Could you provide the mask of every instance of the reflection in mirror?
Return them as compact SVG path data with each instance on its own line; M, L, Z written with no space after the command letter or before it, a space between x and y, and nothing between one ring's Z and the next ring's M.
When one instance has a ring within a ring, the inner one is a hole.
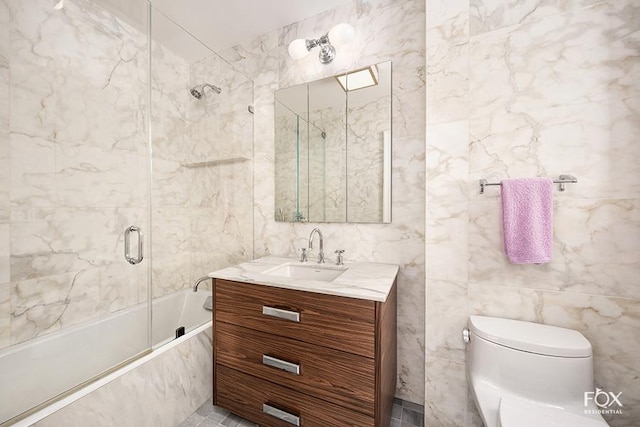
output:
M275 101L275 221L316 222L359 222L378 223L391 221L391 62L385 62L337 76L276 91Z

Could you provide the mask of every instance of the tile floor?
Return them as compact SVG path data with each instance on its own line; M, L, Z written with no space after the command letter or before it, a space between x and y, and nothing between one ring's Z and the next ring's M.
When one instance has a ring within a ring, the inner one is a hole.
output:
M221 408L213 406L211 400L208 400L182 423L178 427L256 427L256 425L237 416ZM392 419L389 427L424 427L424 408L420 405L399 399L395 399L392 415Z

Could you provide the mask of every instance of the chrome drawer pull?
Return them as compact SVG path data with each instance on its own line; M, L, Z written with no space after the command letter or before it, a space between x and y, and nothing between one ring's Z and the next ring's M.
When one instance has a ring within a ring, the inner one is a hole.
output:
M276 308L275 307L263 306L262 310L262 314L265 315L274 317L295 322L300 322L300 313Z
M300 426L300 417L289 413L271 406L267 404L263 404L263 412L286 422L296 426Z
M263 364L269 366L283 370L298 375L300 374L300 366L297 364L289 362L273 357L267 355L263 355Z

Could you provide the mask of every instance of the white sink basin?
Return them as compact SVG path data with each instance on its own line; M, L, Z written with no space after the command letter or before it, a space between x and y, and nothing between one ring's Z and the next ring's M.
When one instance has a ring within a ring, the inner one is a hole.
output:
M348 268L333 266L328 266L320 264L297 264L287 263L271 269L264 271L263 274L275 276L284 277L301 280L311 280L329 282L333 281L345 272Z

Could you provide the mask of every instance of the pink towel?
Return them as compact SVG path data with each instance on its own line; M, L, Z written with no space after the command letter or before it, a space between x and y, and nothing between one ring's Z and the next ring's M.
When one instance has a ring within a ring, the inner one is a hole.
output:
M501 184L505 251L511 263L517 264L540 263L547 263L551 261L553 240L553 181L549 178L519 178L503 180Z

